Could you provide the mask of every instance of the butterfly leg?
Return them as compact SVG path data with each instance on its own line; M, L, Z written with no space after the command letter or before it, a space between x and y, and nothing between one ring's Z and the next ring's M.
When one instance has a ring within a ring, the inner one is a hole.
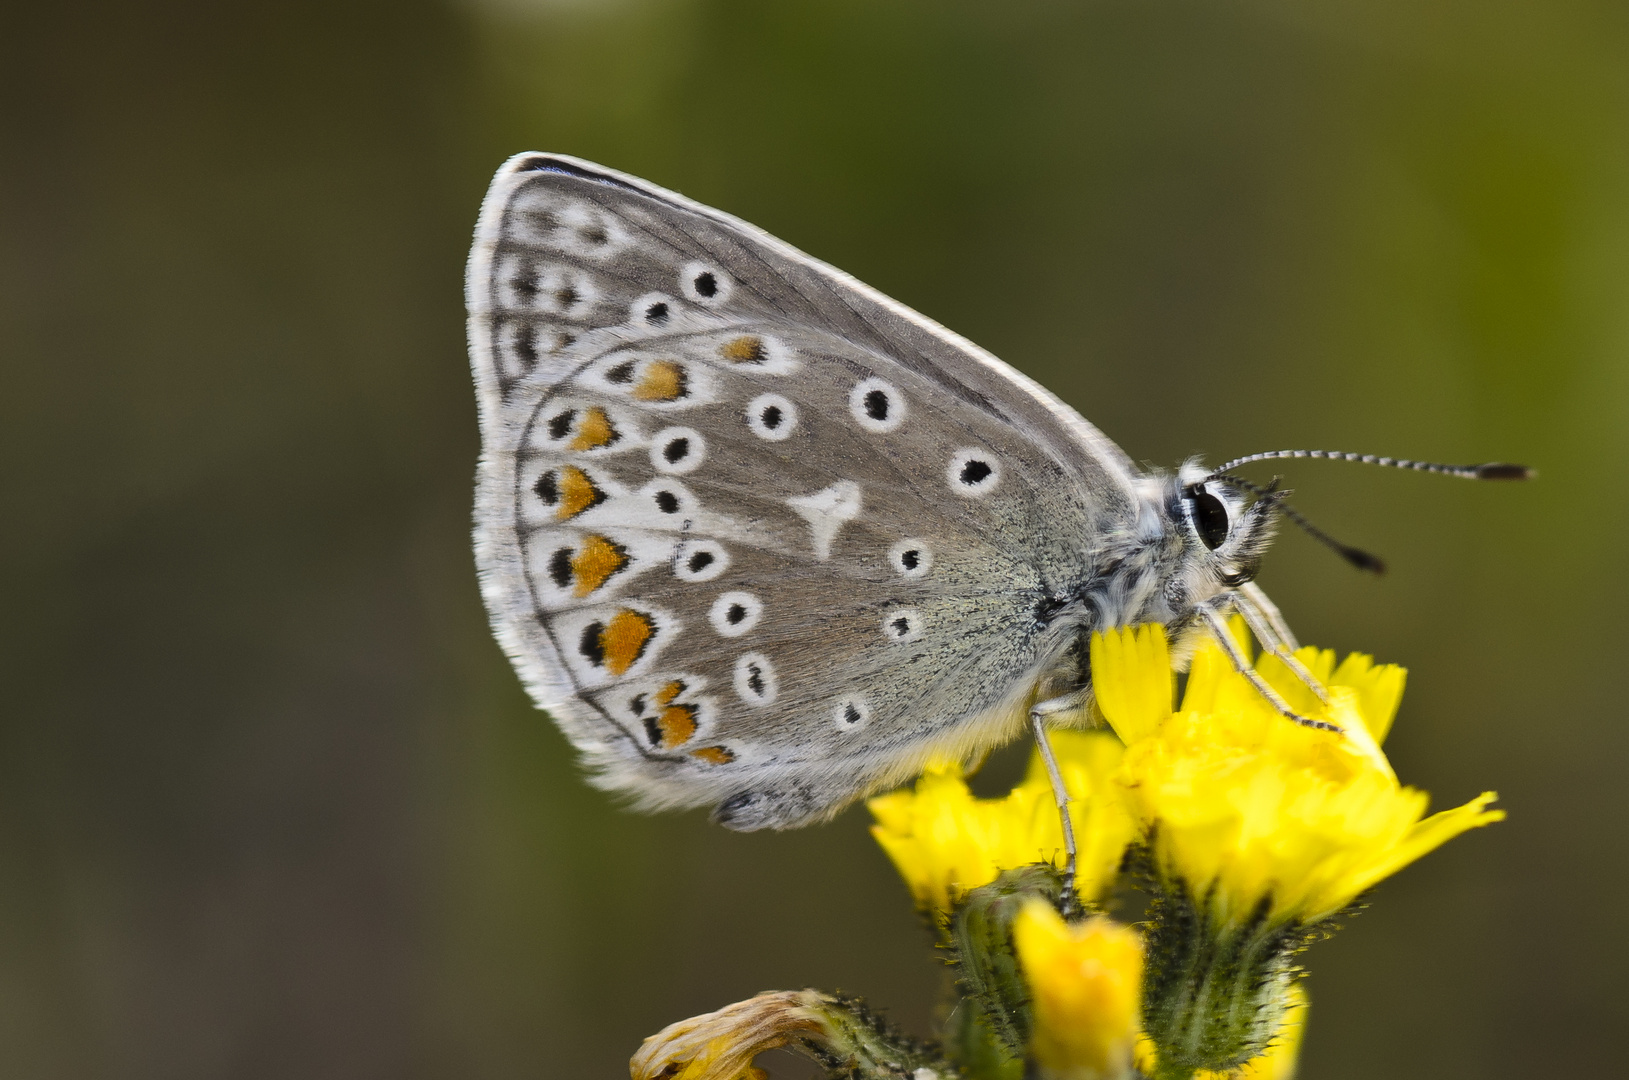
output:
M1252 633L1268 652L1276 657L1326 704L1330 700L1327 690L1294 654L1297 645L1281 615L1263 591L1253 583L1247 583L1239 588L1233 597L1233 606L1245 620Z
M1232 637L1225 620L1213 600L1197 605L1196 612L1207 624L1217 642L1226 654L1237 672L1246 678L1279 713L1300 725L1339 733L1342 729L1337 725L1303 716L1292 709L1284 700L1255 670ZM1223 605L1229 600L1224 597Z
M1271 627L1272 631L1291 652L1300 648L1299 644L1280 611L1259 585L1252 581L1240 585L1236 590L1236 598L1241 598L1255 607L1260 617Z
M1071 819L1068 809L1070 799L1048 739L1044 723L1047 712L1041 711L1047 706L1067 699L1057 698L1039 704L1030 710L1030 723L1037 747L1047 772L1061 821L1066 857L1063 879L1062 914L1067 917L1073 912L1074 900L1077 852ZM1054 708L1051 713L1078 707L1078 703Z

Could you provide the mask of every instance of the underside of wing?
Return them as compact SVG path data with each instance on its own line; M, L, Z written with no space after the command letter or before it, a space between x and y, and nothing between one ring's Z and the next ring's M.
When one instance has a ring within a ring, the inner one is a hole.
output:
M604 783L648 805L721 804L721 816L737 827L788 826L817 818L943 754L964 755L1009 735L1029 685L1071 645L1067 629L1036 614L1081 568L1085 539L1127 519L1133 471L1116 448L1045 391L947 331L751 227L643 183L569 158L524 154L501 169L484 206L468 276L471 355L481 399L483 450L477 508L477 558L495 631L539 703L552 712Z

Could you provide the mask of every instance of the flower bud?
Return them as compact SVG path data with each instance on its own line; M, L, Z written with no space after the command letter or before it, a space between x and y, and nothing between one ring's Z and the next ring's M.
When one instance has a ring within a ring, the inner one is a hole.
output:
M1042 1080L1125 1080L1132 1075L1133 1051L1138 1032L1144 956L1137 932L1100 915L1070 925L1049 904L1031 899L1024 907L1014 925L1014 946L1032 997L1033 1033L1029 1053Z

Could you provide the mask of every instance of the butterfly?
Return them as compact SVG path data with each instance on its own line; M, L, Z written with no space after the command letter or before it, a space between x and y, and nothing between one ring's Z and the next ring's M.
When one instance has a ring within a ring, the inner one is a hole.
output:
M1164 623L1180 657L1206 632L1218 636L1225 612L1240 612L1264 647L1291 662L1294 638L1253 577L1271 536L1282 493L1227 475L1226 468L1271 456L1361 456L1277 451L1208 471L1192 460L1173 473L1144 470L1080 415L1037 383L944 327L744 222L634 177L565 155L521 153L501 166L483 203L467 271L468 340L483 433L474 522L481 591L497 638L539 706L551 714L580 753L594 783L649 809L708 806L731 829L790 828L827 818L860 797L908 779L932 760L968 760L1032 728L1090 720L1089 633L1136 623ZM1475 468L1373 460L1442 472Z

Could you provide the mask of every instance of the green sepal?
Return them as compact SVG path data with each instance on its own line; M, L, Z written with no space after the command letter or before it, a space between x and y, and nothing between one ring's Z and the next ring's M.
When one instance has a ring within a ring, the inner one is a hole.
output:
M949 943L954 952L959 984L965 999L976 1005L984 1029L1009 1059L1022 1062L1032 1032L1028 989L1013 948L1012 924L1025 903L1036 897L1057 906L1063 894L1062 874L1049 864L1036 864L1004 872L992 883L971 891L952 915L948 928Z
M1143 992L1143 1028L1158 1052L1158 1080L1186 1080L1199 1070L1227 1071L1264 1052L1281 1029L1291 987L1301 971L1293 960L1313 936L1297 923L1269 923L1270 898L1264 899L1252 918L1239 925L1218 927L1204 898L1196 901L1182 882L1160 881L1144 928L1147 951Z
M1013 1056L994 1036L985 1020L983 1011L966 999L961 999L960 1006L951 1015L946 1037L946 1048L957 1065L970 1080L1023 1080L1026 1074L1026 1061L1022 1058Z

